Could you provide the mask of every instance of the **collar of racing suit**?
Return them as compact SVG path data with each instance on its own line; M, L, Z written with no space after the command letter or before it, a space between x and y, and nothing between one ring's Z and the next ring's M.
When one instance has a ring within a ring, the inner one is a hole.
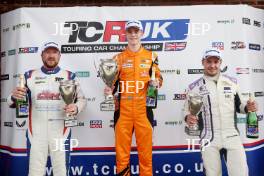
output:
M48 69L43 66L42 65L41 70L42 72L46 74L55 74L59 72L60 71L60 67L58 66L54 67L56 68Z
M219 73L214 76L212 76L204 75L205 79L212 81L217 82L220 76L220 73Z
M131 51L127 46L126 51L128 54L128 55L133 56L140 54L142 52L144 48L142 45L139 50L136 52Z

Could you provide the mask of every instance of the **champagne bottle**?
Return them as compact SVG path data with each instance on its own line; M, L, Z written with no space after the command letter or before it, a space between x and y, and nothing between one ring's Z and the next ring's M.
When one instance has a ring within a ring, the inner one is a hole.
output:
M151 80L149 83L147 91L147 97L146 101L147 107L149 107L156 108L157 104L158 89L157 89L156 85L153 85L153 81L155 81L156 77L155 79L155 74L156 68L154 67L152 67Z
M257 138L259 137L258 124L258 119L256 113L257 112L253 112L249 111L247 114L246 123L246 134L248 138ZM249 97L249 101L253 102L253 96L250 92Z
M17 99L16 102L16 117L19 118L27 118L29 114L29 105L27 96L26 96L22 99ZM24 88L25 86L25 78L23 74L20 74L19 77L19 85L18 85L20 88Z

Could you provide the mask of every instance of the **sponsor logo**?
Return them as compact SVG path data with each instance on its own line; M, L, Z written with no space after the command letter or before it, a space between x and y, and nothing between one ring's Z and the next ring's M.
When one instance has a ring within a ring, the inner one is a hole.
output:
M242 23L245 24L250 25L251 23L249 18L247 18L243 17L242 19Z
M258 44L254 44L250 43L249 46L250 51L251 50L255 50L260 51L261 50L261 46Z
M46 83L46 81L35 81L35 84L42 84Z
M166 95L164 94L160 94L157 96L157 100L166 100Z
M264 69L252 69L252 72L257 73L263 73L264 71Z
M235 49L234 50L238 49L242 49L246 48L246 46L244 42L240 41L232 41L231 44L231 49Z
M180 125L184 124L183 123L180 119L179 121L165 121L165 125L175 126Z
M261 27L261 22L254 20L253 25L259 27Z
M60 93L55 93L48 91L44 91L42 92L37 94L37 100L60 100Z
M55 82L59 82L65 78L58 77L55 77Z
M26 47L24 48L19 48L19 54L24 53L37 53L38 51L38 47Z
M249 96L249 92L244 92L240 94L243 96L248 97Z
M152 66L149 64L140 64L140 68L150 68Z
M13 127L13 122L4 122L4 126L9 127Z
M61 50L62 53L82 53L105 52L119 52L124 50L126 46L125 25L126 21L106 21L105 24L97 21L71 21L69 22L65 22L64 27L65 28L70 30L69 37L68 41L69 45L62 45ZM181 50L185 48L186 42L182 42L188 37L188 26L191 19L169 19L165 20L141 20L144 30L144 34L142 38L143 46L147 49L154 51L161 51L165 51L165 41L170 41L170 43L175 44L175 48L172 50ZM114 44L114 42L124 42L124 44ZM102 44L91 44L93 43L104 43ZM83 44L75 44L77 43L85 43ZM167 46L166 50L170 50ZM93 32L86 32L91 31Z
M13 78L18 78L20 74L15 74L14 73Z
M180 74L180 69L168 69L164 70L161 70L161 73L164 74Z
M90 120L90 128L102 128L102 120Z
M249 74L249 68L236 68L236 73L239 74Z
M78 77L89 77L90 76L90 72L88 71L77 71L79 72L75 72L77 78Z
M2 74L0 79L1 81L5 80L9 80L9 74L4 74L3 76Z
M236 122L242 124L246 123L246 117L238 117L236 120Z
M141 59L141 63L150 63L151 61L147 59ZM132 62L132 60L127 60L127 62Z
M186 98L186 94L174 94L174 96L173 100L185 100Z
M6 56L6 52L4 51L2 52L1 53L1 57L5 57Z
M204 69L188 69L188 74L203 74L204 73Z
M7 102L7 98L2 98L1 97L0 102Z
M235 20L233 19L229 19L231 20L217 20L217 23L222 24L231 24L235 23Z
M123 65L122 63L122 68L132 68L133 66L133 64L131 63L124 63Z
M35 80L43 80L47 78L46 76L44 77L35 77Z
M8 56L15 55L16 53L16 49L11 49L13 50L8 50Z
M85 99L90 102L94 102L96 98L97 97L89 97Z
M21 29L26 29L30 28L30 23L21 23L19 24L13 25L12 30L13 28L13 31Z
M208 95L209 93L209 92L206 87L207 86L203 85L199 87L199 94L205 96L203 95Z
M164 51L181 51L185 49L187 44L187 42L167 42L165 43L165 47Z
M217 48L219 50L224 50L224 42L212 42L212 46L213 48Z
M204 69L188 69L188 74L203 74L204 73ZM220 70L222 74L223 73L226 72L228 68L228 66L225 66L224 68Z
M9 27L8 27L6 28L5 28L2 30L3 32L4 33L9 31Z
M262 90L261 92L257 92L253 93L255 94L255 98L256 97L264 96L264 92Z
M23 121L21 122L23 123L18 123L20 122L16 121L16 126L19 127L24 127L26 124L26 120L25 120Z
M80 121L79 121L77 125L78 126L85 126L84 122Z

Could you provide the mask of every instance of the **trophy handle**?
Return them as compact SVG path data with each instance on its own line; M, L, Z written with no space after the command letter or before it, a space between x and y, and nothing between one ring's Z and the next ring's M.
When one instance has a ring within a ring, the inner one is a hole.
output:
M100 77L100 73L99 69L97 69L96 63L94 59L94 65L97 75L97 77Z

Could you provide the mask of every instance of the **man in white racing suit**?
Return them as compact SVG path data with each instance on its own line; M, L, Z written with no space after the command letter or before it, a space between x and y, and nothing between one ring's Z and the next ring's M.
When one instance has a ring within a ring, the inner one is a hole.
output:
M75 74L69 71L61 69L58 65L61 55L59 45L54 42L48 42L43 45L41 55L43 63L43 66L39 69L27 71L24 75L26 80L26 87L24 88L16 87L8 99L9 106L14 108L16 99L22 99L27 94L29 101L29 121L27 133L27 146L29 157L29 176L41 176L46 174L46 166L48 154L50 155L54 176L64 176L69 174L70 152L70 142L71 132L70 128L64 127L64 120L66 116L66 113L76 115L84 109L86 105L86 100L81 90L78 82L76 82L77 88L77 96L75 102L66 106L59 93L59 81L64 80L75 80Z
M200 138L203 145L202 139L207 139L204 141L211 141L202 146L202 157L206 175L209 176L222 176L221 158L220 154L224 153L224 157L226 162L229 176L248 176L248 169L245 151L242 144L236 124L236 113L246 113L249 111L257 111L257 106L255 101L251 102L242 100L239 91L239 87L237 84L236 79L225 75L222 75L220 71L222 60L220 51L214 48L207 49L202 60L203 68L204 66L204 76L190 84L187 94L187 99L184 108L184 115L186 123L190 126L194 125L198 123L201 130ZM188 102L189 96L191 94L197 94L202 96L203 105L200 113L196 116L190 114Z

